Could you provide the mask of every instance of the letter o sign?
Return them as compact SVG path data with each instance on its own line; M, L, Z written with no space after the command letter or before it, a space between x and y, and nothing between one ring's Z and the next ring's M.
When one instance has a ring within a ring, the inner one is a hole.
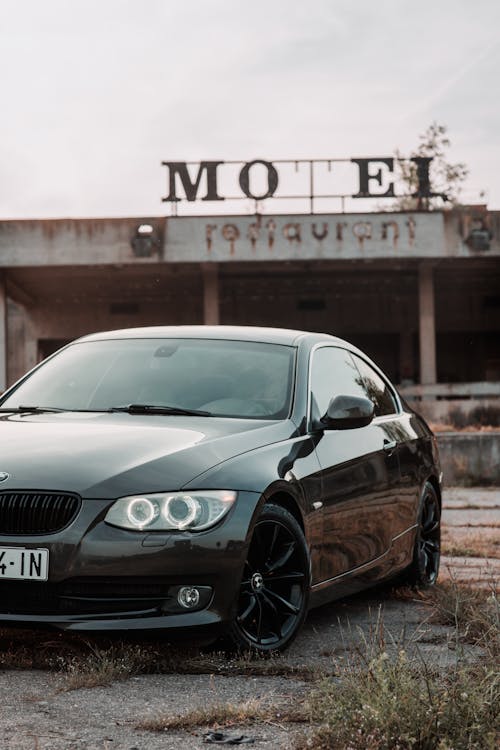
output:
M239 178L240 187L243 193L249 198L256 200L263 200L273 196L278 186L278 173L272 163L262 160L255 160L245 164L240 173ZM258 196L252 193L251 194L249 176L250 170L255 164L262 164L267 170L268 191Z

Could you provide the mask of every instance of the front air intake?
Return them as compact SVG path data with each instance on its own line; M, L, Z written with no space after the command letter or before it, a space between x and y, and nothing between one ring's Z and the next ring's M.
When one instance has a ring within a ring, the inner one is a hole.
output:
M12 492L0 493L0 534L25 535L36 535L60 531L71 523L78 513L81 503L81 499L75 495L55 493L41 493L34 491L28 492Z

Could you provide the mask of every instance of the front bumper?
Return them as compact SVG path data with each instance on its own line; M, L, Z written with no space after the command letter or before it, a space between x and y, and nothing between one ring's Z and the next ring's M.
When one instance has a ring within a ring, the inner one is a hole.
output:
M258 493L240 492L233 508L218 526L203 532L132 532L109 526L103 520L113 500L83 500L79 514L73 523L63 531L42 536L0 536L0 546L43 547L49 550L49 577L48 582L0 580L0 623L50 626L77 631L146 630L193 631L218 631L223 629L233 617L249 541L252 523L260 498ZM184 610L176 603L176 593L181 585L205 587L206 596L197 610Z

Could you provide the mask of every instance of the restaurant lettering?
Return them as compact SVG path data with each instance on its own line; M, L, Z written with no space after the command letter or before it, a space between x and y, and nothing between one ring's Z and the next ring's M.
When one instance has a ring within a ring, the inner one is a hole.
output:
M383 220L379 217L373 221L361 218L357 220L313 221L307 217L300 221L279 222L274 218L257 217L255 221L215 223L205 223L205 238L206 249L209 254L221 238L231 257L235 254L237 245L245 253L244 246L254 251L259 247L273 251L275 244L285 241L290 249L297 248L305 241L316 240L319 246L326 242L337 247L350 244L354 241L359 250L363 250L367 241L397 248L400 241L406 246L412 247L416 239L416 220L410 215L397 221L392 219Z

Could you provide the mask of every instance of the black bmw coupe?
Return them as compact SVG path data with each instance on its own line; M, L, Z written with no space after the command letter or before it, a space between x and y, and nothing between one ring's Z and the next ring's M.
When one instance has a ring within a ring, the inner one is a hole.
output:
M310 608L400 574L415 585L433 585L438 573L440 550L441 475L435 439L424 421L407 406L381 371L366 355L343 340L324 334L265 328L192 326L131 329L86 336L58 351L10 388L0 400L0 622L55 626L73 631L150 630L228 636L237 647L264 652L284 648L295 636Z

